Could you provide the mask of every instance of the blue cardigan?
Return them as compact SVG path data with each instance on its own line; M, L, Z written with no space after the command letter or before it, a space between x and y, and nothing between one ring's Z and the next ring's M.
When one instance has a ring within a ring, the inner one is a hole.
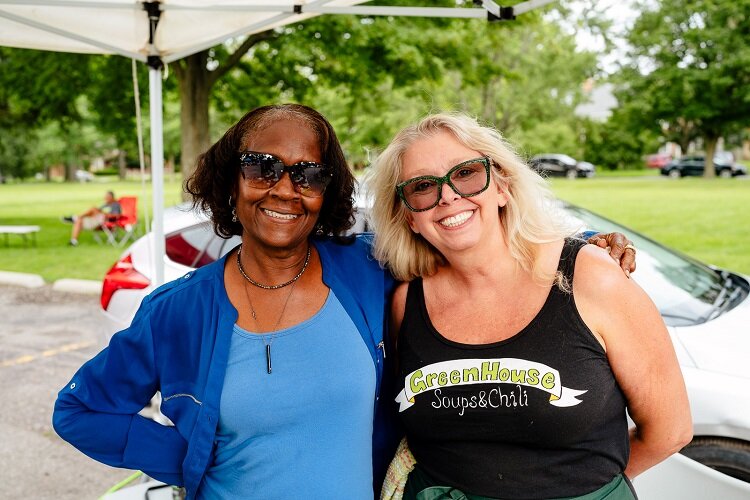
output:
M58 434L88 456L108 465L143 471L150 476L170 484L185 486L189 499L194 496L211 460L232 329L239 315L227 297L224 285L225 257L160 287L144 299L130 326L112 337L109 346L81 367L58 395L53 416L53 425ZM329 240L313 240L321 259L324 282L337 296L356 326L370 352L377 373L373 443L374 489L378 491L398 439L393 419L390 392L379 398L385 384L390 382L390 369L384 369L389 298L395 283L389 273L381 268L371 255L369 235L361 235L351 244L342 244ZM157 390L162 392L162 411L175 425L165 426L137 414L150 400Z

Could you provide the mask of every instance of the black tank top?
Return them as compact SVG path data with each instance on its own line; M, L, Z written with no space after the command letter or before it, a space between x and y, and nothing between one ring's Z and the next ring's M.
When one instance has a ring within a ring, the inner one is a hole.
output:
M555 498L582 495L602 487L624 470L629 457L629 443L624 397L615 379L604 350L580 317L571 294L553 286L542 308L530 323L513 337L496 343L480 345L460 344L444 338L432 325L425 305L422 279L409 283L405 312L399 335L400 392L397 397L410 448L420 466L437 484L455 487L467 493L496 498L531 499ZM576 257L584 242L568 238L563 248L558 268L571 285Z

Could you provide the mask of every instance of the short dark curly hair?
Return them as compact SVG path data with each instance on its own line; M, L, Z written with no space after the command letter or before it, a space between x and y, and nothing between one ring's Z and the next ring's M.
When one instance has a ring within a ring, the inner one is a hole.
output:
M274 121L289 119L299 120L309 125L318 138L322 163L333 169L333 177L325 192L323 204L317 225L325 235L340 235L354 224L353 194L355 181L333 128L325 117L310 107L298 104L278 104L259 107L247 113L204 153L198 158L196 170L185 182L185 190L193 196L193 208L199 208L210 215L216 234L224 238L242 234L242 225L238 222L232 222L232 208L229 204L230 195L236 192L240 169L240 150L251 135Z

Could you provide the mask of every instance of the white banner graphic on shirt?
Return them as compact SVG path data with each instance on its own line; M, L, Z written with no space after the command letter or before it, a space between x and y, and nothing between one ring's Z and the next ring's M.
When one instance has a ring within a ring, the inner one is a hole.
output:
M428 365L414 371L405 377L404 388L395 399L400 405L399 412L403 411L414 405L414 397L420 394L442 388L462 385L507 383L535 388L550 393L549 404L559 407L575 406L583 401L576 398L586 392L562 386L558 370L543 364L518 358L495 358L493 359L462 359L445 361Z

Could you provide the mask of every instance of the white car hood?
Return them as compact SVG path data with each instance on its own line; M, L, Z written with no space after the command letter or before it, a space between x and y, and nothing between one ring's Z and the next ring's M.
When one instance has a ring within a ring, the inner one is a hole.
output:
M744 301L733 309L708 322L698 325L687 327L675 327L671 328L673 336L681 345L696 367L701 370L729 375L741 378L750 379L750 326L750 295Z
M185 202L178 205L166 208L164 211L164 233L168 235L173 232L183 228L191 224L204 220L209 220L209 217L198 209L192 210L192 203Z

